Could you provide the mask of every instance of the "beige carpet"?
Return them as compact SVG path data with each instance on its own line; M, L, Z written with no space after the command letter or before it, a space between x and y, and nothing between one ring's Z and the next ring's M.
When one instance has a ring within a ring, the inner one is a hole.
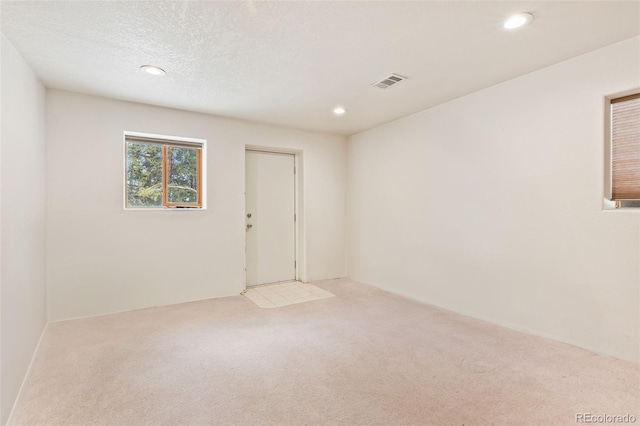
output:
M602 356L564 344L512 331L430 307L346 279L314 283L337 297L265 310L243 297L230 297L50 324L10 424L21 425L397 425L576 425L576 413L609 414L631 413L640 419L639 365Z

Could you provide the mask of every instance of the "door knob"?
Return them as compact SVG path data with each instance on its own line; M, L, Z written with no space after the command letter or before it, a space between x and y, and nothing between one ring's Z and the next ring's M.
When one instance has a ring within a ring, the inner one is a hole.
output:
M252 224L248 224L246 225L247 229L247 230L252 228Z
M251 212L250 214L249 212L247 215L247 218L251 218L252 216Z

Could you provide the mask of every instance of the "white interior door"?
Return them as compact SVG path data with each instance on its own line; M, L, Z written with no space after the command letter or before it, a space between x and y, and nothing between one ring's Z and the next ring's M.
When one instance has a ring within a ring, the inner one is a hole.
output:
M246 286L252 286L269 283L295 280L295 170L295 156L291 154L246 151L246 217Z

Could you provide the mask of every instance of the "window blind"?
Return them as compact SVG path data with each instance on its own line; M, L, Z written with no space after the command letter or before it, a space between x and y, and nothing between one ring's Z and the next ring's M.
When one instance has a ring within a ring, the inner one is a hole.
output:
M616 201L629 200L640 200L640 93L620 98L611 100L611 155L612 163L611 167L612 193L612 199Z

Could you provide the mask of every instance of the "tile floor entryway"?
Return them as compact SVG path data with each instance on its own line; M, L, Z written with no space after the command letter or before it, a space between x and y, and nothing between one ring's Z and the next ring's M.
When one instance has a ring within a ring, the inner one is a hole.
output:
M288 283L270 284L252 287L246 290L244 296L252 301L261 308L273 308L311 301L335 296L333 294L311 284L307 284L299 282L286 282Z

